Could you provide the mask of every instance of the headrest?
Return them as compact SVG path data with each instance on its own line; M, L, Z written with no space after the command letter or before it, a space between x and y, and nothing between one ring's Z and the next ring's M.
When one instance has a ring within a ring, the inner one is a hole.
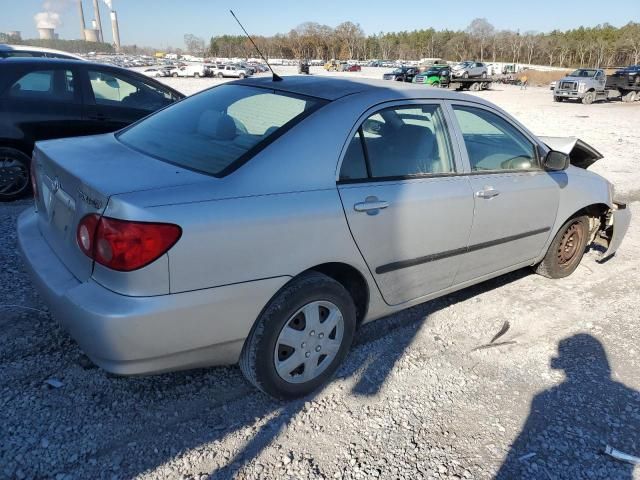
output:
M218 140L232 140L236 135L236 127L232 118L225 113L213 110L206 110L201 115L198 123L197 132L202 135Z

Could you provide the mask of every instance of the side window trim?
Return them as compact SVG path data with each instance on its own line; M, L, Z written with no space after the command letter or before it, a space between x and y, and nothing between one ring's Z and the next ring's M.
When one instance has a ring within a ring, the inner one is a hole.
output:
M407 100L383 102L372 106L359 116L343 145L336 171L336 184L395 182L405 180L459 176L464 174L462 158L462 151L457 137L453 130L457 129L457 123L453 123L452 112L450 112L446 101L439 99L434 100L424 99L407 99ZM365 120L379 112L392 108L408 108L425 105L438 105L443 113L445 132L450 144L454 171L445 173L429 173L387 177L372 177L366 144L362 130L362 126ZM368 178L358 179L340 180L340 174L342 164L351 140L357 133L360 137Z
M469 101L459 100L446 100L446 105L454 127L450 129L454 131L465 166L464 173L468 175L485 175L508 174L527 173L544 172L541 162L541 157L540 152L547 148L543 145L516 121L504 116L502 113L486 105ZM509 124L518 132L522 135L533 145L535 157L538 167L533 169L521 170L514 169L512 170L472 171L471 164L464 138L459 124L455 115L454 107L457 105L470 108L475 108L484 110L497 116Z

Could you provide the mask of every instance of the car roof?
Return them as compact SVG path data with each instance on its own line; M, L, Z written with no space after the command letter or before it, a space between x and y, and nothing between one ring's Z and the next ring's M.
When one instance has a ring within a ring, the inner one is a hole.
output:
M78 55L64 51L46 48L27 45L20 45L0 44L0 52L14 51L19 52L28 52L49 53L53 54L64 55L71 59L84 60L84 58Z
M344 78L299 75L301 76L284 76L282 81L274 82L270 77L248 78L234 82L242 85L253 86L320 98L327 100L335 100L349 95L366 93L374 96L382 102L408 98L421 99L467 99L472 98L475 102L484 103L481 99L463 94L443 89L437 89L416 84L361 78L348 79Z

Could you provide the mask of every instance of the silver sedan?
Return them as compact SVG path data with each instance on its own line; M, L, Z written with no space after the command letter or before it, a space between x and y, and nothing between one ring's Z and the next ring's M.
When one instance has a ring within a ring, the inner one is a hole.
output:
M616 252L631 218L625 205L613 202L613 185L585 168L601 157L592 147L576 139L538 138L505 112L481 99L438 89L376 81L292 76L277 82L267 78L248 79L219 86L188 98L114 134L37 143L33 159L34 204L18 220L19 242L26 263L52 312L99 367L121 375L153 373L211 365L238 363L253 385L275 397L290 398L310 393L328 380L345 357L360 324L528 265L547 277L560 278L573 273L589 245L598 243L605 259Z

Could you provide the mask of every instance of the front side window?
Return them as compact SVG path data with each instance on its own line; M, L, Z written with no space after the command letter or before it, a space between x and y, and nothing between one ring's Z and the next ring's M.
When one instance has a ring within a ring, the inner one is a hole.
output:
M170 92L137 79L122 76L108 72L90 70L88 73L91 87L97 105L130 107L150 111L154 111L171 103L175 100Z
M190 169L218 176L223 176L261 149L278 135L327 102L315 98L289 94L270 89L235 85L222 85L188 98L149 117L118 135L120 141L142 152L162 160Z
M477 172L488 171L529 170L539 168L534 144L505 119L493 113L483 109L458 105L454 105L454 111L464 139L472 171Z
M343 160L340 177L341 180L352 180L368 178L377 179L451 173L455 171L453 155L442 110L438 105L413 106L388 108L374 114L363 122L356 135L361 141L352 140ZM366 162L363 168L362 161Z

